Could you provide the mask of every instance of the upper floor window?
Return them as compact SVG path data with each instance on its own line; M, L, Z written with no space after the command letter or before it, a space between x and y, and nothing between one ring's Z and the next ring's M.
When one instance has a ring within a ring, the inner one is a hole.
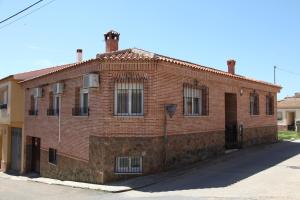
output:
M5 90L1 91L0 92L0 109L7 109L8 99L8 92L6 87Z
M274 115L274 97L271 95L267 95L266 98L266 115Z
M195 87L187 85L185 85L184 88L184 115L197 115L199 116L208 115L208 88L206 87Z
M49 91L49 109L47 110L47 114L50 116L55 116L59 115L60 105L60 98L59 94L55 94L51 91L50 93Z
M116 83L115 86L115 115L143 115L144 109L144 88L142 83Z
M79 88L75 88L75 107L73 109L73 115L76 116L88 116L89 114L89 90L87 89L82 89L78 87Z
M30 106L29 115L38 115L38 97L37 97L33 95L31 95L30 100Z
M256 93L251 93L250 96L250 115L259 115L259 95Z

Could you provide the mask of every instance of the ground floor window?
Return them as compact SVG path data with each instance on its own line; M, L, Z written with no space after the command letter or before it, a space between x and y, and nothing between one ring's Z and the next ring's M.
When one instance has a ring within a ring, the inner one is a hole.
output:
M142 173L142 157L138 156L133 156L135 157L117 157L116 160L116 173Z
M52 148L49 148L49 163L54 164L56 165L57 163L57 150Z

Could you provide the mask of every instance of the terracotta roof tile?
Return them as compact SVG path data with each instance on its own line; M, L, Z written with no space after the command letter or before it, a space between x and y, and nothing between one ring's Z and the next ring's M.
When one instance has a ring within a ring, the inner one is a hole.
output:
M215 69L211 67L208 67L189 62L169 57L157 54L140 49L132 48L133 49L128 49L107 53L97 54L96 59L92 59L78 63L71 64L57 67L59 68L46 70L42 75L40 74L31 78L26 78L23 82L29 81L33 79L51 74L83 64L97 60L102 61L153 61L153 60L171 63L177 64L183 66L189 67L216 74L236 79L244 80L248 81L262 84L267 85L281 89L281 86L249 78L243 76L230 74L230 73Z
M278 109L293 109L300 108L300 98L298 97L289 97L285 98L285 99L278 102L277 105Z
M56 66L43 69L39 70L30 71L30 72L21 73L13 75L14 79L18 80L19 81L23 81L31 79L44 75L48 74L52 72L59 71L72 65L74 64L66 64L64 65Z

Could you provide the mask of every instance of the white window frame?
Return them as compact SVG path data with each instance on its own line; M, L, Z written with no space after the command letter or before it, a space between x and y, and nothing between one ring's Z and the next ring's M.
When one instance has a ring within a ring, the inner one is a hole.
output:
M116 158L116 172L114 173L121 174L141 174L143 171L143 160L142 156L121 156ZM136 168L131 167L131 163L134 158L139 158L139 161L140 167L134 167ZM122 167L120 166L121 162L120 163L121 159L127 159L128 161L128 167Z
M116 83L115 86L115 101L114 105L115 109L115 115L120 116L143 116L144 114L144 84L142 83ZM128 89L128 112L126 113L118 113L118 89L121 89ZM141 113L132 113L132 90L138 87L139 84L139 89L143 90L142 91L141 98Z
M202 116L202 102L203 98L202 89L190 87L189 86L185 86L184 89L184 115L187 116ZM188 113L188 105L186 99L187 98L192 98L192 113ZM199 100L198 104L199 108L199 113L195 113L194 110L195 105L194 100L194 98L198 98Z
M277 121L283 121L283 111L277 111ZM281 118L278 117L281 116Z
M88 94L87 107L88 109L89 105L89 97L90 99L89 94L89 90L87 89L81 89L80 92L80 108L84 108L84 94Z

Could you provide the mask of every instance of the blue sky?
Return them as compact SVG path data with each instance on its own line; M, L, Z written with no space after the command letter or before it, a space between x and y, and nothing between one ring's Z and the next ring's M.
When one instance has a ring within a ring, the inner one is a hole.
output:
M103 33L111 29L120 32L120 48L136 47L201 64L223 70L227 70L226 59L233 58L237 60L237 73L257 79L273 82L273 66L276 65L286 71L278 71L277 76L278 83L284 87L278 98L282 98L300 90L300 85L297 81L300 77L300 25L300 1L294 0L243 0L228 0L224 1L210 0L150 0L146 1L130 0L101 1L97 0L82 1L76 0L57 0L47 6L11 25L1 28L4 24L0 24L0 77L20 72L28 71L54 65L74 62L77 48L83 48L84 59L94 58L97 53L104 51ZM31 4L38 0L0 0L0 21ZM37 8L51 0L45 0L45 2L36 7Z

